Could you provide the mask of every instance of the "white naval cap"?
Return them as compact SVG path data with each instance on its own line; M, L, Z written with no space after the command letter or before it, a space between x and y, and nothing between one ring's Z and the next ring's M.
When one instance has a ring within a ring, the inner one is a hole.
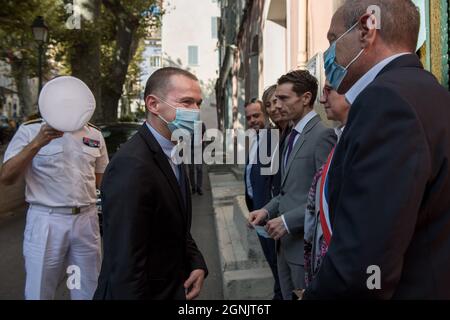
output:
M88 123L94 113L96 105L95 98L88 86L84 82L77 78L70 76L61 76L49 81L43 88L39 97L39 108L41 115L45 122L55 129L64 132L71 132L79 130Z

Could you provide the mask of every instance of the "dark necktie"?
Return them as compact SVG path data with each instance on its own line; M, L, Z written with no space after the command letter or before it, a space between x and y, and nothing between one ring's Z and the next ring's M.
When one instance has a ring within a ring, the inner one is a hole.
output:
M183 164L181 164L177 166L177 168L179 173L179 177L178 181L183 201L185 208L187 207L187 203L186 184L186 178L185 171L183 167Z
M285 167L286 167L293 148L295 139L298 134L298 132L294 129L293 128L289 137L288 144L287 154L285 160Z

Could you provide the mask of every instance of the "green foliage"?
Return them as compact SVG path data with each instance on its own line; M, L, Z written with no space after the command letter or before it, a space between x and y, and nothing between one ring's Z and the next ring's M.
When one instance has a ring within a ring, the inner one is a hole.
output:
M73 4L74 0L29 0L25 1L9 0L3 0L0 9L0 59L10 64L12 59L21 59L27 62L30 71L29 78L35 77L37 73L37 45L33 38L31 25L36 16L42 15L49 29L49 41L45 48L44 71L48 78L52 73L63 74L71 74L74 63L84 65L89 71L90 65L96 61L77 61L76 49L94 50L100 50L100 72L97 83L101 86L106 88L119 79L111 79L111 70L118 67L118 58L121 50L125 50L117 40L118 31L120 27L131 25L137 25L133 35L132 49L125 66L127 75L125 82L133 90L127 90L127 95L139 95L130 84L138 82L140 71L139 65L142 60L143 40L152 36L161 24L161 16L155 18L149 14L149 8L153 5L160 3L160 0L85 0L84 10L92 12L98 3L99 11L91 21L82 16L81 29L67 29L66 22L72 14L67 12L67 5ZM107 108L117 108L117 105L112 105Z

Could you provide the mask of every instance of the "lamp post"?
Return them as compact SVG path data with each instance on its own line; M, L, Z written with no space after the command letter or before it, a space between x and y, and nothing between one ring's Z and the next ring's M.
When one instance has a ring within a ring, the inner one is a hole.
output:
M32 25L32 30L35 41L38 43L38 74L39 82L38 93L40 94L42 87L42 65L43 47L46 42L47 42L48 34L48 28L46 25L42 16L37 16Z

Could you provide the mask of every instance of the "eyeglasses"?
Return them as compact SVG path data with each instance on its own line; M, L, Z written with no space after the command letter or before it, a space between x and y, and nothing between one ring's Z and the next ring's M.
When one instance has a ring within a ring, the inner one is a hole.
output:
M334 89L328 86L325 86L323 89L323 94L324 96L328 96L331 92L331 91Z

